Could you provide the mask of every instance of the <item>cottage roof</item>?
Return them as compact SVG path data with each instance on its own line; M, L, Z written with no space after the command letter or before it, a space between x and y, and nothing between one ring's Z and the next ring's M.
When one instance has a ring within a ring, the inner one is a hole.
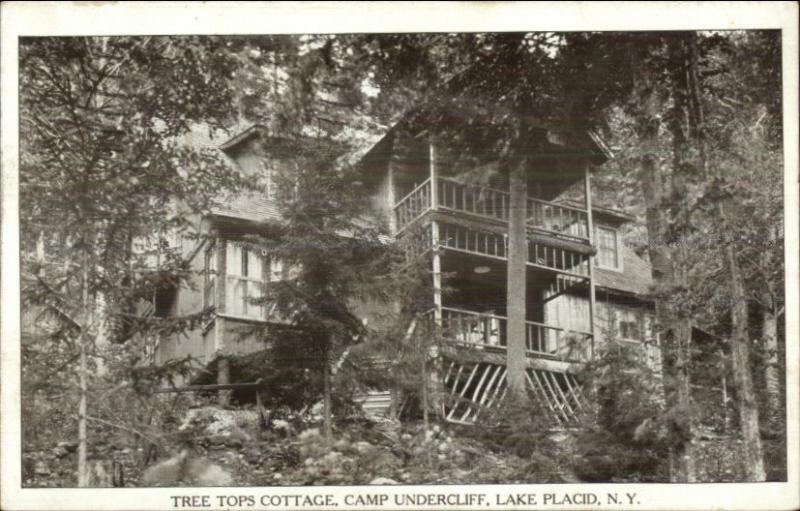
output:
M321 137L312 137L300 134L292 134L278 135L271 133L267 127L261 124L254 124L230 138L217 147L230 156L234 156L240 149L246 147L246 143L256 139L262 141L261 148L265 156L275 157L312 158L325 161L333 161L346 150L346 146L340 142Z
M622 245L623 271L617 271L600 268L594 268L595 286L610 292L621 292L626 294L635 295L640 298L646 298L650 296L653 283L651 271L651 266L631 249Z

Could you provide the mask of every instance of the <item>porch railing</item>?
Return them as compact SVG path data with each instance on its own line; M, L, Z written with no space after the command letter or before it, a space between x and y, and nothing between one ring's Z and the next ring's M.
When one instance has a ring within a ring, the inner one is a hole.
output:
M449 210L506 223L509 219L510 194L506 191L475 185L465 184L451 179L439 177L437 181L436 207L445 210ZM583 209L533 198L529 198L527 206L527 222L530 227L551 234L584 240L589 239L587 212ZM433 207L431 185L431 180L427 179L398 201L394 208L397 229L401 230Z
M409 225L431 208L431 196L430 177L415 188L394 205L394 212L398 231Z
M487 348L505 349L507 345L507 318L492 314L487 314L449 307L442 307L442 332L447 339L457 344ZM575 361L588 361L591 356L591 333L573 331L540 323L527 321L526 326L526 348L529 356Z
M585 210L565 205L552 203L538 199L529 198L527 208L527 219L528 225L549 233L583 239L589 239L588 228L588 218Z
M592 335L590 333L567 330L562 328L534 322L526 322L526 347L528 352L540 356L553 357L558 359L586 361L590 359Z
M460 183L456 181L444 178L438 178L438 206L444 209L448 209L503 221L509 221L509 206L510 202L509 193L485 187Z

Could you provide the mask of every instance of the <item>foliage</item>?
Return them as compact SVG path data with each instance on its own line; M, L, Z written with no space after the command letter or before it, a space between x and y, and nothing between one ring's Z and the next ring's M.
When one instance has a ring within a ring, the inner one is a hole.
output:
M685 422L672 410L664 410L660 379L639 358L638 354L630 349L612 344L585 368L582 376L585 388L591 389L590 398L592 410L584 415L576 444L576 458L573 465L577 475L586 481L651 480L663 479L663 462L672 442L677 449L685 440L676 428L680 429Z
M208 133L229 122L229 78L233 67L221 41L213 38L121 37L23 38L20 47L20 216L23 287L21 298L29 320L39 313L51 316L44 329L34 330L30 320L23 325L33 333L26 337L23 351L25 367L24 396L36 387L36 379L47 380L57 368L68 394L84 396L109 382L134 381L147 344L159 337L177 334L202 320L207 311L171 320L144 315L142 306L192 276L180 250L169 250L168 238L197 236L192 227L198 216L208 211L220 190L242 188L246 183L220 161L214 152L188 146L185 140L199 125ZM72 428L74 417L62 426ZM168 368L185 371L180 364ZM120 349L114 343L128 343Z

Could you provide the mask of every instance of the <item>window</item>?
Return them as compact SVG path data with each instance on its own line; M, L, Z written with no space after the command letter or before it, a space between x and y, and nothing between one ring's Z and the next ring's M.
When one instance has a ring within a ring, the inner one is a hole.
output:
M595 235L597 247L597 255L595 259L597 267L611 269L619 269L621 265L619 259L617 232L614 228L597 227Z
M204 307L213 307L216 303L216 277L217 269L216 246L212 244L205 254L205 264L204 301Z
M653 317L652 313L639 309L616 307L613 314L616 320L614 325L616 336L622 340L636 341L639 342L652 340L652 333Z
M264 192L267 199L271 200L275 199L277 192L277 185L276 174L270 162L264 160L261 165L264 188Z
M252 301L263 296L263 288L265 280L264 261L264 255L260 249L255 249L238 244L229 242L226 249L227 284L226 295L226 313L235 316L257 319L265 319L265 309L263 304L256 304Z

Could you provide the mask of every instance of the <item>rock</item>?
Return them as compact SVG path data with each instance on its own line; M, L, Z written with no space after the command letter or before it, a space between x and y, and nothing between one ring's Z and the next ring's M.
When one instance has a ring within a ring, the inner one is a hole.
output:
M375 450L374 446L368 442L364 441L360 441L353 444L353 448L360 454L364 455L365 454L369 454Z
M34 472L36 475L40 475L45 476L50 475L50 471L47 466L44 462L40 460L40 461L36 462L36 463L34 467Z
M310 428L298 434L298 439L302 441L307 441L320 436L320 430L317 428Z
M255 465L260 463L262 454L260 449L254 447L250 447L245 450L244 454L244 458L250 465Z
M55 456L59 458L63 458L67 456L70 452L65 448L61 446L58 446L52 450L52 452Z
M78 444L77 442L61 441L62 442L58 442L57 447L62 448L63 448L69 452L74 452L77 450Z
M396 481L392 479L383 477L379 477L374 479L368 484L373 485L394 485L401 484Z
M229 447L237 448L242 447L243 443L243 442L240 438L232 436L225 438L225 445Z
M272 475L274 480L279 480L283 477L281 473L276 473Z
M399 458L390 452L386 451L382 451L374 455L370 463L372 469L377 472L385 472L401 466L402 464Z
M208 437L208 439L209 443L213 446L224 446L228 440L227 436L221 435L215 435Z
M188 453L185 449L179 454L148 468L140 479L143 486L173 486L179 482L186 482L198 486L227 486L231 484L233 478L224 469L205 458L189 458Z
M189 462L187 469L187 479L194 484L198 486L230 486L232 482L232 476L218 465L210 463L206 460L202 459L196 459Z
M441 442L438 446L438 450L440 453L444 453L448 451L450 448L449 444L446 442Z

